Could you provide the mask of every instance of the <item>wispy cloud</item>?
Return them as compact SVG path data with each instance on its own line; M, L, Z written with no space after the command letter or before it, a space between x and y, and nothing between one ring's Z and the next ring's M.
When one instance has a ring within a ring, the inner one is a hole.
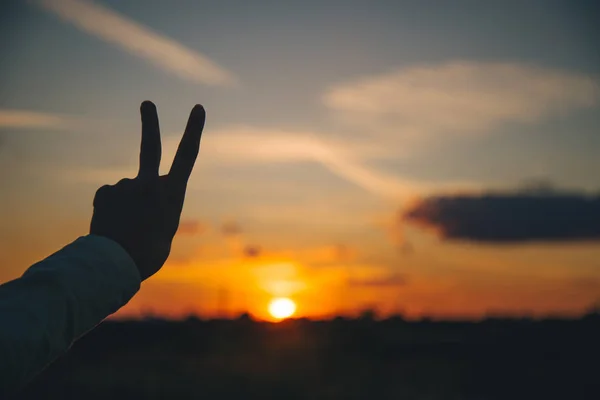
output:
M407 285L408 281L407 277L405 275L397 273L393 273L384 276L372 278L360 279L352 278L348 278L346 284L351 287L374 288L382 289L385 288L396 288Z
M330 171L344 179L353 183L378 196L389 199L403 198L417 194L424 194L435 188L440 189L439 183L420 182L391 175L368 165L368 160L395 157L394 153L384 147L365 141L342 141L330 139L324 139L325 135L309 132L297 132L246 127L232 127L214 131L203 139L202 148L205 161L217 164L280 163L314 162L322 165ZM164 153L167 160L174 155L179 135L172 135L165 140Z
M354 159L381 158L387 158L395 156L393 152L369 141L345 141L333 139L324 134L317 132L262 128L251 126L228 126L220 129L211 131L203 140L202 145L207 152L206 156L217 158L222 162L231 163L264 162L287 162L310 161L325 157L334 149L337 154ZM167 139L168 151L175 151L180 134L174 134Z
M74 121L67 117L61 115L24 110L8 109L0 109L0 128L23 129L39 128L52 129L64 128L72 125Z
M526 65L508 63L450 62L445 64L419 66L400 69L387 74L363 78L334 87L325 93L323 101L346 126L361 129L370 134L379 135L390 140L436 136L450 134L486 134L504 123L536 123L551 117L595 105L600 97L600 86L593 77Z
M37 3L47 10L54 13L64 20L71 23L80 29L101 39L114 44L126 51L149 61L158 67L183 79L197 83L212 85L226 85L235 83L235 78L232 74L204 55L158 33L100 4L87 0L38 0Z
M386 149L367 143L354 142L356 143L319 139L325 135L304 132L300 133L295 132L269 131L254 129L236 129L226 130L214 134L214 140L207 139L207 151L225 162L315 162L322 165L335 174L373 193L384 197L397 198L407 194L416 189L416 182L406 182L366 166L364 161L371 158L386 158L392 156Z

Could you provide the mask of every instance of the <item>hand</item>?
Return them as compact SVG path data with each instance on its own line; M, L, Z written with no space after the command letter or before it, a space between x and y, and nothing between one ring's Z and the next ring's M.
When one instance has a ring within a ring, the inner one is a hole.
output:
M173 238L178 228L184 201L187 183L199 151L200 140L205 120L205 109L200 105L196 105L192 110L184 133L168 175L159 176L159 169L161 154L161 145L158 116L155 105L149 101L144 101L141 106L142 133L139 172L135 179L122 179L116 185L103 185L96 193L94 200L94 211L91 223L90 233L112 239L123 247L133 259L143 280L153 275L162 267L169 255Z

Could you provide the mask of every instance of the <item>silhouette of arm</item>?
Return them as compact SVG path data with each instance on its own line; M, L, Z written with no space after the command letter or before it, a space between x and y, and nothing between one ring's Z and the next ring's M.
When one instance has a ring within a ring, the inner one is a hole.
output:
M0 286L0 393L11 391L25 383L71 346L73 342L128 302L138 290L141 282L157 272L164 264L170 252L172 240L177 230L184 202L187 183L197 157L205 116L204 108L198 105L193 109L168 176L159 176L161 148L158 118L155 106L149 101L141 105L142 135L139 172L136 178L122 180L115 185L105 185L96 192L90 234L80 238L27 270L22 277Z
M109 239L94 235L88 235L79 239L42 261L29 268L22 277L0 286L0 378L4 390L16 388L29 380L53 360L65 352L74 341L129 301L140 287L141 278L134 262L121 246Z

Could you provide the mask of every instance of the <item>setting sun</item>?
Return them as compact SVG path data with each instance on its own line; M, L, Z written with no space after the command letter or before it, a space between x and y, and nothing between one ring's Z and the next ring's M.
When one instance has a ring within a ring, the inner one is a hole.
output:
M283 319L287 318L291 316L295 313L296 309L296 305L291 299L287 298L276 298L270 302L269 307L269 312L274 318L279 319Z

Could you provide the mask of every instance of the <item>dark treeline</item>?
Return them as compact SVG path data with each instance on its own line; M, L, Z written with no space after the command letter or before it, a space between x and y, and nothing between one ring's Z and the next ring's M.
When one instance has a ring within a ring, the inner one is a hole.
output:
M204 399L211 398L260 399L271 398L294 399L600 399L600 314L593 312L580 319L525 319L491 318L476 322L444 321L406 321L399 317L376 321L367 314L357 319L337 318L329 321L291 320L276 324L254 321L246 316L233 320L203 320L192 318L182 321L107 321L75 344L71 351L38 377L17 399Z

